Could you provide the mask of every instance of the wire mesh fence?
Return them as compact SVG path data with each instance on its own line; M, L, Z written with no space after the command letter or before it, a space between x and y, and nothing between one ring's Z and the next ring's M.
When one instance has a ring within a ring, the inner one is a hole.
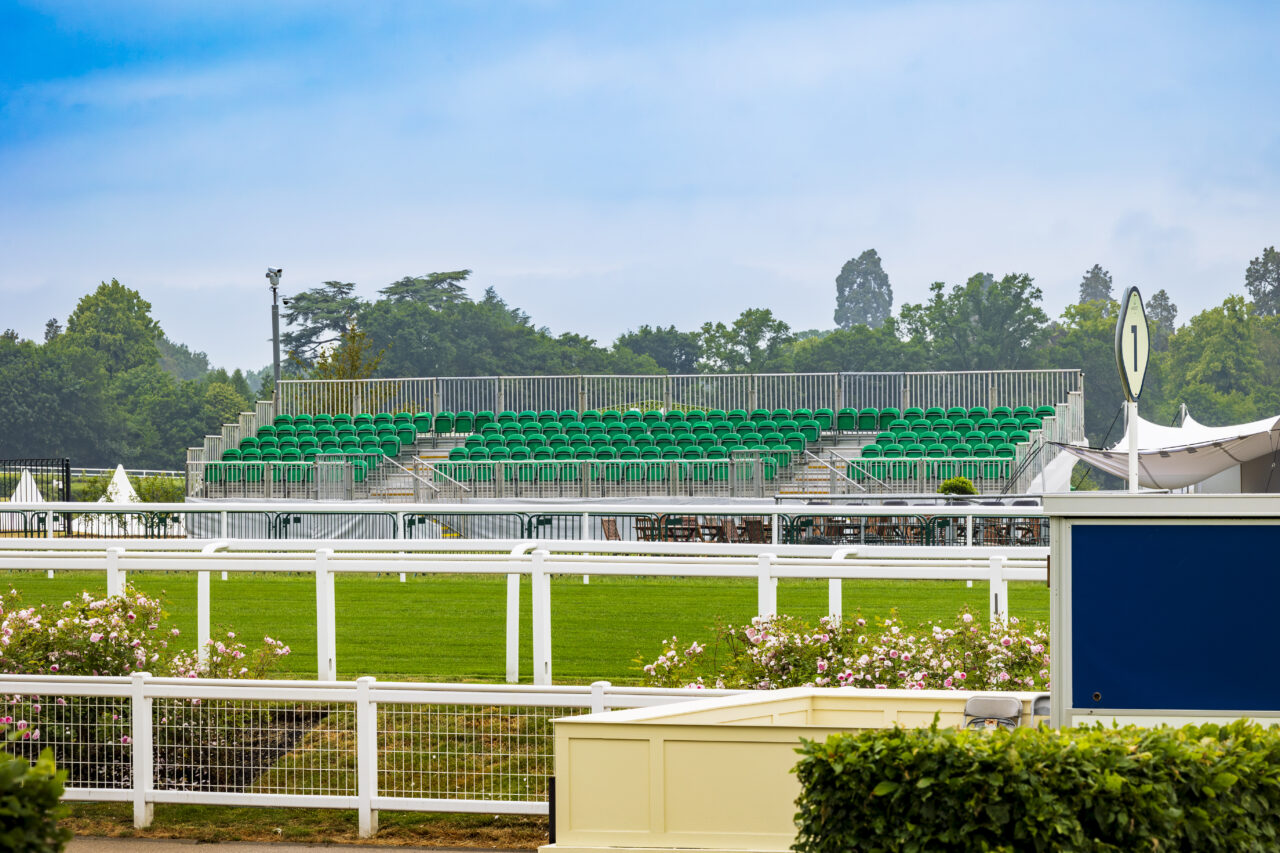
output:
M141 673L129 678L0 675L1 722L17 735L8 750L30 760L49 747L60 769L66 769L68 800L134 800L136 825L149 823L150 812L137 806L151 802L207 803L225 805L325 806L361 809L362 823L378 797L400 809L477 811L490 807L508 812L546 814L549 780L554 772L554 719L618 707L634 707L734 692L612 688L603 681L589 687L532 688L515 686L376 683L372 678L346 683L156 679Z
M155 700L153 711L155 789L170 790L303 795L348 796L355 795L355 717L350 702L284 702L168 698Z
M589 712L583 707L548 707L381 704L378 709L378 791L384 796L509 801L543 800L547 795L547 781L553 773L553 719Z
M16 738L4 748L12 754L34 761L43 748L51 749L58 767L68 772L66 786L94 790L110 790L130 788L133 783L131 748L132 732L130 699L117 696L69 696L38 694L13 694L4 697L4 711L0 721Z

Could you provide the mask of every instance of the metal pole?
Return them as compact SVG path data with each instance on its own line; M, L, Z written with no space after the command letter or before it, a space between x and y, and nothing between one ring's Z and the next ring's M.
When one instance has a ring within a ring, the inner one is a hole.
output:
M1128 466L1129 492L1139 492L1138 441L1137 431L1138 427L1138 417L1137 404L1134 400L1126 403L1128 426Z
M272 319L273 369L275 388L274 396L278 399L279 384L281 377L280 345L278 290L279 282L283 269L268 268L266 275L268 279L273 301L271 313Z

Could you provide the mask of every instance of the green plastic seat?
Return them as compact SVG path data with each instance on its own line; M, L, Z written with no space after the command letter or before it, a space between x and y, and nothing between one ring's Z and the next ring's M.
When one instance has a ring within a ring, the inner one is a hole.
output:
M838 410L835 420L835 429L842 431L850 431L859 429L858 412L856 409L846 407Z

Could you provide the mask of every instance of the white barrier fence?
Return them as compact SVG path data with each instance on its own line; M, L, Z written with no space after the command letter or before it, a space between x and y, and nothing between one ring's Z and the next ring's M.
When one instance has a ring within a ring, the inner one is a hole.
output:
M70 503L0 504L0 530L13 537L54 540L61 537L140 540L241 539L245 540L484 539L695 541L790 543L805 541L817 533L835 544L1047 545L1048 523L1036 499L1014 496L966 504L942 496L922 496L909 499L870 499L863 505L742 500L711 503L658 500L609 501L567 500L379 505L366 502L279 500L135 504L131 505Z
M11 750L31 757L47 746L68 775L65 800L132 802L135 826L150 825L155 803L358 809L360 836L375 834L380 810L547 815L547 779L554 773L552 719L582 713L650 706L741 691L615 687L604 681L587 686L538 687L472 684L380 683L370 677L351 682L252 681L157 678L141 672L129 677L0 676L0 699L29 737L9 744Z
M758 615L776 615L778 579L828 579L828 613L841 618L844 579L957 580L987 582L989 591L989 615L992 620L1009 615L1008 581L1046 581L1048 549L1044 547L867 546L763 545L656 542L590 542L526 540L396 540L292 541L94 540L58 539L50 540L0 540L0 571L104 571L108 594L120 594L130 571L197 572L197 648L202 653L209 638L211 589L210 573L304 572L314 574L318 680L337 680L335 575L342 573L359 574L485 574L506 576L506 679L519 681L520 599L524 575L529 579L532 608L533 679L536 685L552 684L552 626L551 577L601 575L756 579Z

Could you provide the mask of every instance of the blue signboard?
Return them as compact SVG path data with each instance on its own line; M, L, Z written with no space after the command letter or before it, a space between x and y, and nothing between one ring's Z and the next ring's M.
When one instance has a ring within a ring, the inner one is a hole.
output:
M1280 678L1275 678L1280 619L1280 525L1272 521L1249 524L1203 523L1169 524L1136 523L1098 524L1081 519L1071 524L1070 606L1071 706L1077 709L1129 710L1280 711Z

